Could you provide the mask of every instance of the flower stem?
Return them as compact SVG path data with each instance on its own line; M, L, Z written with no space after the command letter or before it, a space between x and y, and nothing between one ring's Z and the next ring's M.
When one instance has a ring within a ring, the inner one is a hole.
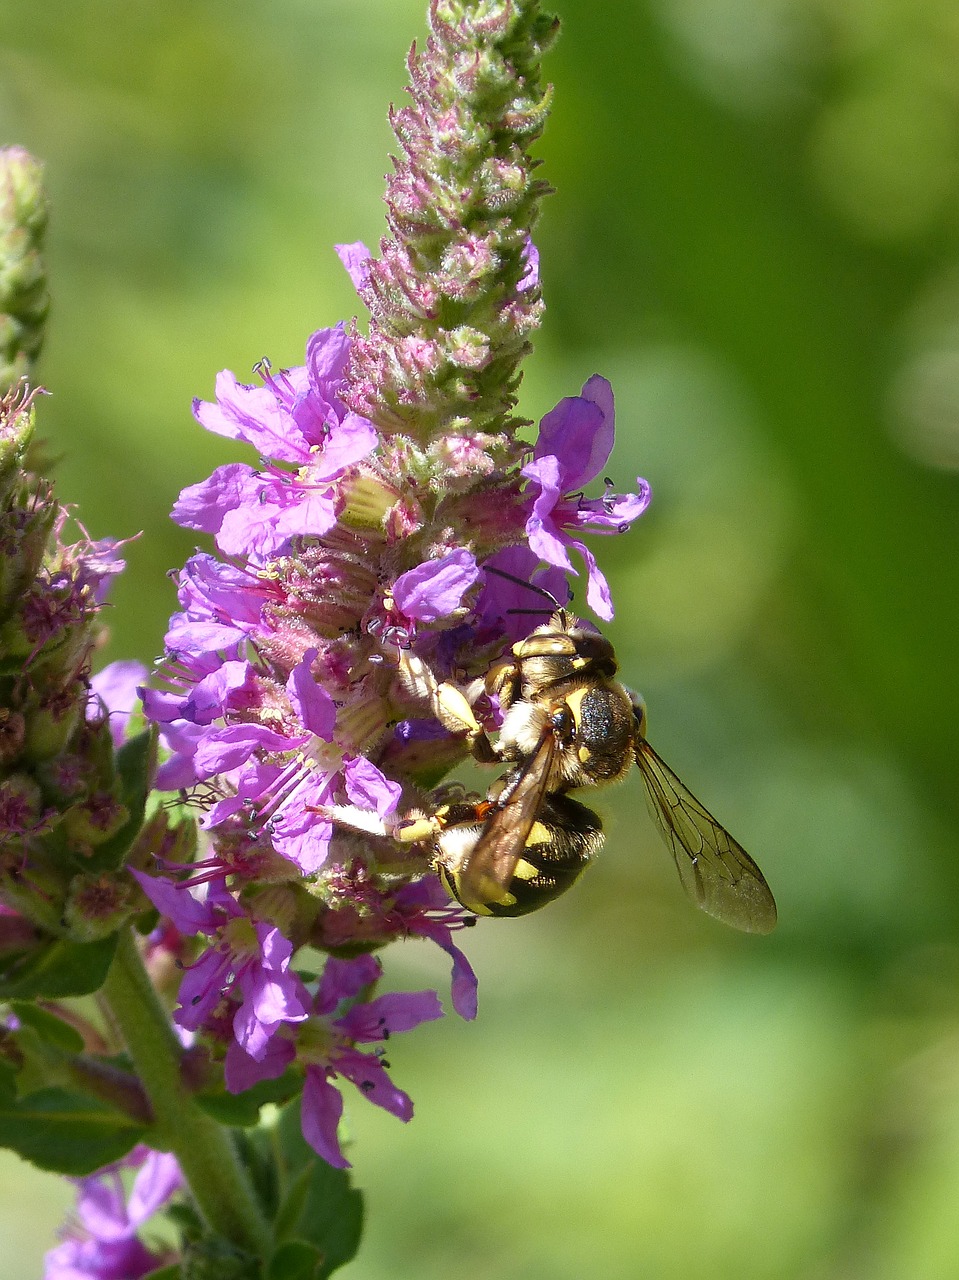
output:
M146 971L131 931L124 930L103 990L104 997L124 1037L138 1075L153 1108L156 1125L152 1143L175 1154L200 1213L213 1229L241 1248L263 1258L269 1250L270 1233L228 1132L202 1111L190 1095L181 1078L181 1048Z

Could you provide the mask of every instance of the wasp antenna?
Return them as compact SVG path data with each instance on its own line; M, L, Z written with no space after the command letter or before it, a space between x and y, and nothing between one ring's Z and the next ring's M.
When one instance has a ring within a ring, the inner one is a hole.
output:
M531 581L522 579L508 572L493 566L485 565L484 572L498 576L516 585L527 589L550 601L553 605L554 611L562 609L560 603L552 593L544 587ZM533 613L533 610L522 610L512 609L505 612L510 613Z

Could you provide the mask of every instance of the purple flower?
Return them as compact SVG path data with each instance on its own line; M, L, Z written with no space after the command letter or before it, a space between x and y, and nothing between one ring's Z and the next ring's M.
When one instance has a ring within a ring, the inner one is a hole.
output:
M172 513L180 525L214 534L221 552L261 564L298 537L317 537L329 531L337 520L338 480L372 451L377 442L375 430L367 420L348 410L340 399L350 344L342 323L333 328L315 332L308 342L306 365L272 375L266 368L263 387L240 384L228 370L217 376L215 403L194 401L194 415L207 430L251 444L268 462L260 471L240 462L221 466L205 481L183 490Z
M148 1249L138 1237L137 1230L174 1195L183 1182L177 1162L172 1155L138 1147L125 1160L77 1182L78 1192L75 1221L64 1230L62 1243L46 1254L44 1280L135 1280L157 1269L167 1258ZM126 1201L119 1171L122 1165L139 1167L129 1197Z
M282 1024L306 1019L305 992L300 980L288 970L294 947L275 926L250 920L232 895L223 888L210 883L204 898L195 897L188 887L132 871L150 901L184 935L206 934L214 940L184 975L179 994L180 1003L173 1020L185 1030L197 1031L213 1014L224 995L232 993L240 997L233 1019L233 1032L237 1043L254 1059L261 1058L273 1033Z
M581 395L564 399L542 419L533 459L521 472L530 482L532 502L525 527L530 547L543 562L576 573L567 548L578 550L587 567L587 603L600 618L609 621L614 614L607 582L588 547L568 533L569 529L599 533L623 532L647 507L651 496L647 481L638 478L636 494L616 495L608 493L597 499L588 499L576 492L600 474L610 456L614 435L614 407L612 390L607 380L596 374L584 384Z
M354 1003L357 997L378 980L382 972L379 962L367 954L348 961L328 957L308 1021L276 1038L259 1062L236 1046L229 1048L226 1061L227 1087L239 1093L263 1079L279 1076L296 1058L306 1068L302 1104L302 1126L304 1138L323 1159L336 1168L350 1168L340 1148L337 1131L343 1108L343 1097L332 1082L338 1077L348 1079L371 1101L407 1122L413 1115L413 1103L407 1094L392 1083L381 1047L370 1054L355 1047L360 1044L382 1046L391 1036L443 1015L436 992L399 993L383 995L367 1002Z
M465 1020L473 1020L477 1013L477 977L465 954L453 943L453 932L475 924L476 917L467 915L450 901L438 878L434 876L404 886L396 896L394 908L404 923L406 933L431 939L452 958L451 999L455 1012Z

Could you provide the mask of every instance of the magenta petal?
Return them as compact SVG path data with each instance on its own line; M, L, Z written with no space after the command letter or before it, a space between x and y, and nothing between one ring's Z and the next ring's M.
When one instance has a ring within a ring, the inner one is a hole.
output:
M187 1030L197 1030L216 1007L231 978L233 963L231 954L210 948L185 972L178 995L180 1004L174 1014L174 1022Z
M480 571L472 554L464 548L456 548L439 559L422 563L399 577L394 584L392 594L399 609L408 618L429 623L447 618L460 604L464 595L480 576Z
M442 1006L435 991L428 990L414 993L390 993L382 995L367 1003L354 1006L337 1024L352 1041L369 1043L385 1040L391 1035L410 1030L424 1022L437 1019L443 1016Z
M337 1073L351 1080L366 1098L407 1123L413 1116L413 1104L408 1094L394 1085L380 1059L374 1055L349 1049L337 1054L332 1064Z
M349 355L350 341L343 322L338 322L335 326L315 331L307 341L306 356L311 386L329 398L329 385L338 386L343 380Z
M270 388L239 383L228 369L216 375L216 404L194 400L194 416L207 430L230 438L243 440L253 446L261 456L296 462L305 459L306 450L290 429L289 415Z
M218 532L227 513L255 499L257 473L246 464L228 464L217 468L207 480L187 487L182 491L172 509L171 516L180 526L214 534Z
M608 622L613 618L614 612L608 583L590 551L580 542L570 543L581 555L586 563L588 578L586 598L589 606L598 617Z
M210 730L198 745L194 758L198 776L209 776L224 771L238 768L257 750L269 752L292 750L306 741L305 736L287 737L259 724L243 723Z
M341 1152L337 1132L343 1109L343 1100L341 1094L329 1081L323 1068L314 1066L307 1069L301 1104L301 1126L304 1139L327 1163L336 1168L346 1169L352 1167Z
M91 692L95 695L94 706L97 698L106 709L109 719L111 736L116 747L122 746L130 716L140 703L139 688L148 675L147 669L139 662L132 660L120 660L112 663L92 677L90 684Z
M319 651L314 647L305 651L302 659L293 670L287 682L287 691L292 705L302 725L312 733L326 741L331 740L336 717L336 706L330 694L316 682L309 671Z
M323 1015L332 1013L343 1000L352 999L382 975L382 969L379 963L372 955L366 953L352 959L340 959L330 956L326 961L315 1003L316 1013Z
M347 794L351 803L360 808L375 811L380 817L385 817L393 812L402 794L402 786L398 783L388 780L378 768L364 757L358 755L345 764L344 773Z
M86 1228L100 1241L110 1241L128 1238L132 1233L123 1196L122 1186L115 1173L96 1175L83 1180L77 1201L77 1213Z
M207 903L198 901L188 889L163 878L149 876L132 868L131 873L155 908L172 922L180 933L191 936L201 932L209 932L216 928L217 924L214 914Z
M540 421L540 432L534 450L535 461L550 455L557 457L561 468L561 487L564 492L575 490L595 478L603 469L611 452L614 439L614 418L612 408L612 391L608 382L597 375L583 387L584 395L564 399Z
M138 1225L149 1218L170 1199L183 1183L183 1176L176 1158L170 1153L150 1151L135 1177L128 1202L128 1214L131 1224Z
M369 421L348 411L340 424L334 427L318 455L314 455L313 461L316 472L330 479L346 467L351 466L368 456L379 442L377 432Z
M426 936L432 938L452 959L451 997L454 1010L463 1020L474 1020L477 1014L478 1002L478 982L477 977L465 954L453 943L450 929L437 923L433 924Z
M369 248L362 241L345 244L336 244L334 248L357 291L366 283L371 255Z
M273 542L269 549L277 549L293 536L320 536L330 530L336 523L336 503L331 495L299 486L294 492L298 500L278 513L273 519ZM260 554L267 554L265 544L262 549L258 549Z
M275 1035L270 1041L265 1052L259 1060L254 1059L235 1041L231 1042L227 1050L224 1066L225 1084L230 1093L240 1093L267 1079L275 1079L282 1075L295 1058L295 1047L290 1041Z

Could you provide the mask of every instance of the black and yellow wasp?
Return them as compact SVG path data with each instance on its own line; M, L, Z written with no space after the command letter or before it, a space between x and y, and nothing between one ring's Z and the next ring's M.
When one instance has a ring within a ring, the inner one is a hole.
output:
M650 812L672 853L684 888L700 909L736 928L755 933L771 932L777 920L775 901L762 873L744 849L686 788L646 740L646 705L616 679L618 666L612 644L597 631L558 607L548 621L512 647L511 655L490 670L485 685L506 712L495 747L482 733L468 708L458 716L473 735L476 758L509 765L482 800L460 799L438 804L431 812L409 817L392 832L402 842L431 841L438 871L452 896L477 915L520 916L547 904L571 886L600 849L604 838L600 818L568 792L602 786L624 779L636 763L642 777ZM448 725L457 719L453 700L446 701L442 715Z

